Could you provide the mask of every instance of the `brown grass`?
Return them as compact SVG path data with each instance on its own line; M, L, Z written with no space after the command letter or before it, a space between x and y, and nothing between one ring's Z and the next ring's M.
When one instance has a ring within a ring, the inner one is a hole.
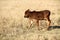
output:
M0 40L60 40L60 0L0 0ZM35 24L35 22L32 26L32 27L29 28L28 20L29 22L29 20L24 18L24 12L28 9L29 9L33 11L34 10L38 11L43 10L50 10L51 12L51 17L50 15L51 22L51 26L53 26L49 29L51 30L45 30L46 24L46 22L44 21L39 22L41 23L40 26L42 29L43 30L38 30L38 28Z

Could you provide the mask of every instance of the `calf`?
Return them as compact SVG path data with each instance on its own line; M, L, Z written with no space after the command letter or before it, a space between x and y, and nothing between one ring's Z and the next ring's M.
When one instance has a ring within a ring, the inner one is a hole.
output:
M29 18L31 20L30 23L34 18L36 21L38 27L39 25L39 20L48 20L49 23L47 28L48 30L48 26L49 27L51 22L50 17L50 11L49 10L37 11L30 11L29 9L25 11L24 19L25 18ZM32 25L31 23L30 27Z

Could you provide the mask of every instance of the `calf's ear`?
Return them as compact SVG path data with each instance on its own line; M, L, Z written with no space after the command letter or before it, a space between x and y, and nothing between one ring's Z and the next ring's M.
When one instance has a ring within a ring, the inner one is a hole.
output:
M30 10L28 9L27 9L28 11Z

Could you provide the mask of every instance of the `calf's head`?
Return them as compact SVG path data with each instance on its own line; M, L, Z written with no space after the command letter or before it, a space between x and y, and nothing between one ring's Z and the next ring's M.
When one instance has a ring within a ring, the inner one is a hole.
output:
M30 10L29 9L25 11L24 19L25 18L29 18L30 13L29 12Z

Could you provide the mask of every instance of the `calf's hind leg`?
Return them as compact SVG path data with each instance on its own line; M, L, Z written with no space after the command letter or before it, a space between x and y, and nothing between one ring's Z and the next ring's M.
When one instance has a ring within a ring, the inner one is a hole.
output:
M47 26L50 26L51 22L50 18L48 18L49 25Z
M48 22L48 26L47 29L48 29L51 23L51 21L49 17L47 18Z

